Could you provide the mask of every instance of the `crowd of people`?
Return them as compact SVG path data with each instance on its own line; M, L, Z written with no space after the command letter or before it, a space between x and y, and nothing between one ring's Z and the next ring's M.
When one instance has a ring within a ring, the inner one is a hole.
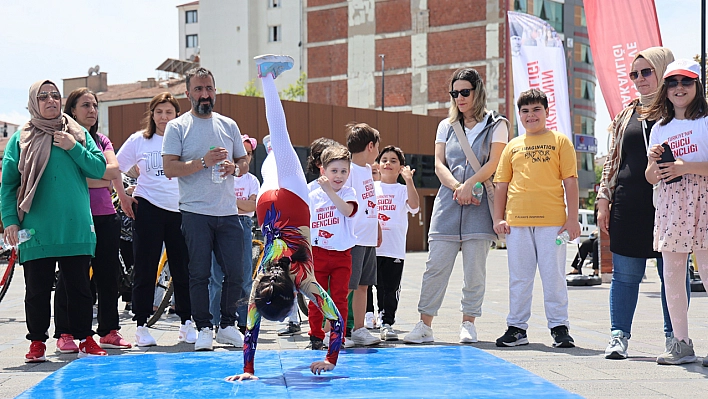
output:
M299 334L296 292L308 297L309 348L326 351L325 360L311 363L313 374L334 369L342 346L369 346L400 338L394 329L404 266L408 217L419 212L420 200L404 152L393 144L380 149L382 132L363 122L346 125L346 144L320 137L311 144L308 170L320 176L308 184L290 138L274 80L294 65L288 56L260 56L255 59L265 99L269 134L263 142L267 153L261 172L263 184L248 170L258 142L240 131L235 121L213 111L216 99L215 78L207 68L196 68L186 73L186 93L192 108L184 113L171 93L161 93L151 100L141 130L131 135L116 153L109 138L98 132L97 95L84 87L69 93L62 113L62 97L54 83L43 79L30 87L28 108L33 119L10 138L5 154L0 198L5 242L18 246L26 283L25 307L30 348L26 362L44 362L52 311L51 294L57 263L59 270L54 303L56 350L86 356L106 356L104 348L127 349L133 346L118 332L119 251L129 251L134 265L134 283L130 297L137 346L156 346L146 322L153 311L155 280L161 253L165 248L175 288L174 311L181 320L177 341L193 344L196 351L213 350L213 342L243 348L244 370L227 380L255 379L255 354L262 319L289 322L279 335ZM459 343L478 342L475 320L482 316L488 252L497 238L507 237L509 277L509 308L505 332L495 341L498 348L527 345L533 286L537 269L543 283L544 311L554 348L575 347L570 331L566 278L566 243L579 237L578 208L579 198L575 150L567 134L547 129L548 99L541 89L526 90L515 101L526 134L511 139L509 120L487 107L485 84L475 68L460 68L449 79L450 109L435 134L435 172L441 183L434 202L429 233L429 251L418 302L419 323L401 339L409 345L434 342L432 322L442 304L458 252L462 252L463 276ZM666 351L657 357L658 364L680 364L697 360L688 331L687 309L690 292L685 257L694 252L701 275L708 275L708 107L699 77L701 68L692 60L675 60L668 49L657 47L636 53L629 75L641 95L612 121L610 150L603 171L597 203L598 228L609 234L614 268L610 292L610 340L605 354L608 359L627 359L632 320L647 259L656 258L661 282ZM264 239L264 256L252 280L251 237L252 217L256 217ZM122 224L110 197L115 189L121 211L132 224L132 244L122 235ZM31 227L37 232L29 241L18 242L18 230ZM90 309L98 299L98 328L93 332ZM138 179L127 191L123 185L126 173ZM378 337L369 331L378 325ZM53 212L61 202L62 213Z

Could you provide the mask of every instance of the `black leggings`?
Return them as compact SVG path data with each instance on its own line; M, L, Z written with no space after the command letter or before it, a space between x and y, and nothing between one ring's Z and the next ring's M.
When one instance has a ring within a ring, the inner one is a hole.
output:
M173 212L157 207L144 198L136 197L138 202L135 217L133 238L134 260L134 281L132 297L133 320L140 326L146 324L148 318L152 313L158 265L162 253L163 241L167 252L170 271L175 289L175 310L183 323L191 318L191 307L189 291L189 277L188 268L189 260L187 247L181 230L182 216L180 212Z
M118 257L120 237L120 220L116 214L109 215L94 215L93 219L96 236L96 244L95 255L91 260L91 264L93 273L92 280L95 285L98 298L98 325L97 334L102 337L106 336L113 330L119 330L118 299L120 268L120 262ZM59 338L61 334L68 334L70 329L68 320L69 306L63 299L67 297L64 291L64 285L60 282L65 278L60 270L54 306L55 312L55 338Z
M66 333L72 334L76 339L83 339L94 334L92 330L92 300L89 277L90 255L48 258L32 260L24 262L23 266L25 282L25 314L28 331L26 338L31 341L40 341L45 342L48 338L51 314L51 293L55 278L55 272L58 261L61 274L65 277L58 284L55 298L69 304L67 315L67 328Z
M574 259L572 265L573 268L580 272L583 264L587 256L592 252L593 257L592 260L592 268L595 270L599 270L599 240L596 238L587 238L589 239L584 239L578 247L578 253Z

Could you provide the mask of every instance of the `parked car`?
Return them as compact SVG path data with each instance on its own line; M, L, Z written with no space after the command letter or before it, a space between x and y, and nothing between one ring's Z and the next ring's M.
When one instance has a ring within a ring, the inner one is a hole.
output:
M597 229L594 211L592 210L580 209L578 214L578 218L581 228L581 237L588 237L593 231Z

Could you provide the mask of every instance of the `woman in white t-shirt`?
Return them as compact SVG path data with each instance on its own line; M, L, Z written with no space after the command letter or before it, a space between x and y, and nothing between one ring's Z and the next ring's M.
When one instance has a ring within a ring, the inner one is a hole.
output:
M688 301L685 285L685 267L689 252L695 253L701 276L708 276L708 175L708 106L700 79L700 66L692 60L680 59L669 64L664 75L664 82L656 98L642 117L651 120L661 119L652 129L649 141L649 161L645 174L648 182L652 184L660 183L654 223L654 250L662 253L666 300L674 332L674 336L666 351L657 358L658 364L679 364L692 362L696 360L692 342L689 338L687 314ZM659 162L664 151L663 143L668 144L676 162ZM704 358L703 365L708 366L708 358ZM704 285L708 288L708 279L704 278Z
M181 214L178 209L179 191L177 179L169 179L165 176L161 152L164 132L167 123L178 116L180 108L178 103L171 93L165 92L154 97L149 104L149 109L143 123L144 129L131 135L121 147L117 155L120 170L125 173L137 164L140 172L132 198L124 192L122 185L116 187L123 211L130 217L134 218L133 246L135 257L134 262L134 281L132 298L133 318L137 323L136 342L138 346L155 346L156 342L146 326L147 320L153 310L153 303L157 270L163 246L163 242L169 257L169 267L175 289L175 310L181 321L179 342L195 343L197 335L191 320L191 308L189 290L188 251L181 229Z

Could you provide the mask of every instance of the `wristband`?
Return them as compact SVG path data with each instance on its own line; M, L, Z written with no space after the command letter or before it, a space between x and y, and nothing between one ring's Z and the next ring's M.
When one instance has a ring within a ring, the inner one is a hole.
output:
M205 161L203 157L201 158L200 159L201 163L204 169L208 169L208 166L207 166Z
M459 182L455 184L454 189L455 190L456 190L462 186L462 183Z

